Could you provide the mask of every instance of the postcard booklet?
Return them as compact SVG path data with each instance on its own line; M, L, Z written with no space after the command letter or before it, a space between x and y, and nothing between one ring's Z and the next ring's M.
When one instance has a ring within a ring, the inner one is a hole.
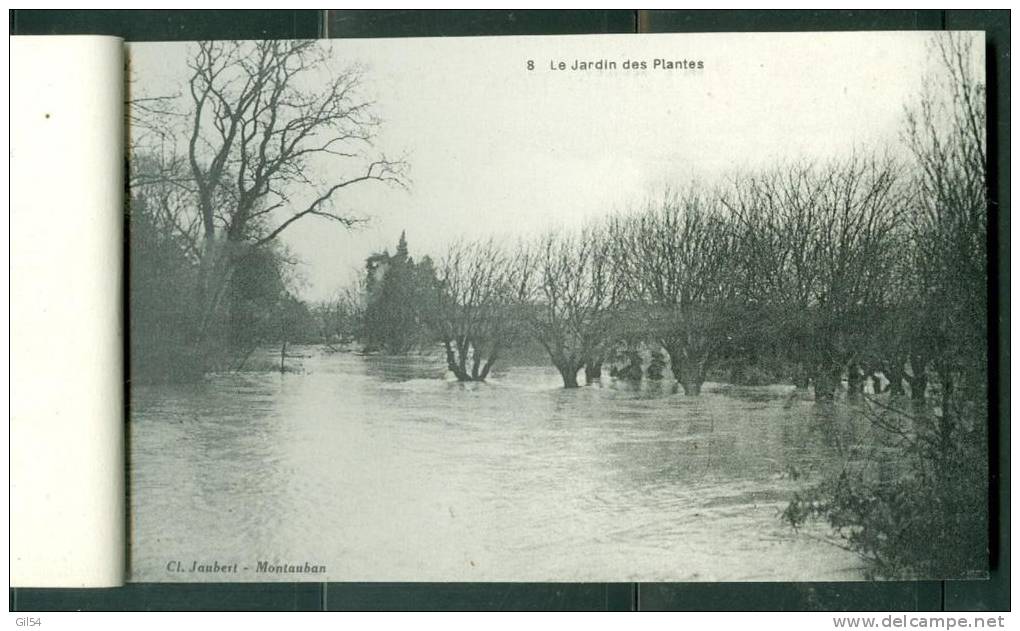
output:
M364 581L838 581L985 577L988 569L988 283L984 34L979 32L845 32L133 43L105 37L12 37L12 251L11 570L15 586L109 586L127 582Z

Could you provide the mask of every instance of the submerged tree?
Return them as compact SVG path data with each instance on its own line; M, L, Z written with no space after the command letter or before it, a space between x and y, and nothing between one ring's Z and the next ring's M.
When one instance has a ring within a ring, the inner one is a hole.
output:
M946 392L963 389L967 398L982 399L986 396L987 376L988 230L987 161L985 87L975 39L961 32L934 38L930 47L941 68L930 77L919 103L908 111L905 138L914 158L915 170L912 183L919 191L910 213L911 248L908 254L916 286L918 323L931 331L930 335L915 340L911 352L926 357Z
M988 568L988 518L987 221L984 97L976 38L962 32L935 35L931 47L940 67L928 79L920 102L908 111L906 140L914 156L912 187L918 191L908 207L907 242L902 250L904 283L913 288L896 313L905 320L893 337L908 352L912 377L918 380L931 372L938 380L928 392L936 400L924 402L924 391L915 391L919 404L908 406L893 398L887 403L872 399L860 415L876 428L881 445L867 457L848 460L842 473L797 496L784 515L794 526L815 515L826 519L850 547L869 561L868 572L881 578L982 577ZM924 335L903 335L904 328L926 328ZM881 454L891 452L894 457L880 460Z
M523 334L519 315L526 301L531 270L525 251L507 252L490 239L486 241L454 243L437 265L435 297L427 316L433 335L442 343L448 368L459 381L484 381L503 352Z
M601 366L611 350L614 341L613 330L616 307L620 304L622 285L617 279L613 245L608 231L601 227L589 226L575 234L551 233L542 238L534 248L535 280L535 304L527 310L527 318L534 336L547 352L562 378L565 388L578 387L577 373L586 368L586 381L591 383L601 376Z
M786 341L791 358L814 383L816 401L832 400L844 372L857 375L875 337L875 324L884 319L900 241L898 237L908 199L900 169L890 158L853 156L821 165L799 165L737 180L723 200L736 219L744 280L741 289L746 299L758 305L774 319L770 333Z
M659 204L652 204L625 228L622 239L633 261L627 267L630 282L644 302L648 329L669 356L671 371L687 395L699 395L706 375L731 333L733 313L732 308L735 287L732 275L733 233L713 194L691 187L679 193L667 193Z

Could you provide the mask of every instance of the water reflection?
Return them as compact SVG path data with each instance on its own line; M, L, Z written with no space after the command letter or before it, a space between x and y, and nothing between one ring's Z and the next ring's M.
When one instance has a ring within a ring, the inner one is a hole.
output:
M399 356L367 355L360 355L366 374L380 380L388 382L402 382L414 379L442 379L446 371L444 362L438 356L421 355Z
M485 384L460 384L443 379L442 362L430 357L392 358L308 350L292 372L214 376L198 386L137 388L132 397L133 580L203 580L195 576L167 576L168 559L217 559L251 564L260 558L326 563L332 580L839 580L859 578L857 559L839 549L782 525L777 516L794 490L839 466L865 433L837 408L821 410L806 402L784 407L788 387L732 388L707 383L702 398L672 394L671 382L623 388L606 380L602 386L563 390L552 368L520 366L505 368ZM267 580L251 572L230 580Z

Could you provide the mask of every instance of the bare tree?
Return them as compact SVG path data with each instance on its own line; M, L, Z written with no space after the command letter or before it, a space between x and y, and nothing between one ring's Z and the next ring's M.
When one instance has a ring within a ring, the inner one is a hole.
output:
M612 327L616 309L620 302L621 285L617 280L611 238L605 227L592 225L584 228L577 233L548 233L533 247L535 266L535 303L528 310L527 316L535 337L547 352L561 375L565 388L578 387L577 372L586 367L586 381L591 383L601 376L601 366L613 343Z
M898 236L909 197L898 167L888 158L855 156L818 166L793 166L767 174L739 179L723 200L738 222L740 248L745 275L751 279L744 289L752 299L766 303L776 321L775 334L789 336L794 357L814 381L816 400L831 400L846 370L851 391L860 391L869 342L874 338L873 324L885 317L899 241Z
M336 291L332 297L315 305L313 312L318 319L322 338L329 344L336 342L345 343L358 338L362 332L365 315L364 293L363 280L357 279L350 285Z
M918 359L913 371L922 375L930 366L939 376L944 394L962 386L972 390L971 398L984 399L986 386L988 218L985 93L983 71L973 38L963 33L945 33L934 37L929 47L939 67L931 73L919 102L907 111L905 139L914 159L913 185L918 192L910 214L909 278L913 284L914 307L920 314L910 321L928 334L911 338L911 354Z
M680 192L666 192L660 202L649 204L648 208L631 222L624 238L633 263L627 267L631 285L644 300L648 329L669 355L672 373L687 395L698 395L707 373L727 338L731 315L730 304L735 293L732 275L733 235L728 221L721 213L717 198L714 194L692 186Z
M721 197L722 204L728 208L735 223L737 242L733 254L740 271L734 280L741 299L749 306L753 305L760 318L756 331L761 337L775 340L781 355L796 366L795 381L798 388L807 389L810 375L812 339L804 323L811 309L819 280L819 241L815 237L823 218L817 210L817 201L821 194L820 183L809 163L787 164L765 171L737 176Z
M191 72L181 97L156 100L142 97L133 103L132 118L140 137L151 142L150 152L171 153L160 185L176 187L188 195L195 216L182 223L200 262L199 304L209 319L221 301L233 267L253 249L268 244L299 220L317 216L350 227L360 219L353 213L341 210L336 199L341 190L369 181L403 185L406 164L373 154L372 141L380 122L373 113L373 103L361 96L364 72L358 67L335 68L328 48L315 41L196 42L188 67Z
M939 33L931 36L930 57L935 63L918 101L907 109L905 140L912 154L907 183L913 194L904 198L905 212L895 247L892 309L878 337L884 346L892 349L889 377L894 390L909 382L915 403L907 412L898 403L875 400L855 411L879 431L875 438L893 447L893 476L875 475L878 454L854 458L820 486L814 496L795 500L785 514L794 523L809 514L823 515L851 547L869 561L869 571L888 578L909 578L925 575L981 575L987 571L989 520L987 497L989 475L988 422L987 256L989 203L986 188L984 87L979 49L983 37L965 33ZM936 396L939 400L932 406L925 399ZM939 382L928 389L929 376Z
M430 327L443 345L448 368L459 381L485 381L503 351L510 347L521 335L519 311L524 307L529 285L530 263L524 250L508 252L490 239L485 241L454 243L437 266L437 296L428 319Z

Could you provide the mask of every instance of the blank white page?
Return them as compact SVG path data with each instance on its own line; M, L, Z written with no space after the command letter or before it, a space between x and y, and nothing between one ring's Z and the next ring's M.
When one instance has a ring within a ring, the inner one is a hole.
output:
M124 409L123 346L123 280L124 44L114 37L11 37L11 279L10 558L11 585L18 587L75 587L120 585L125 576Z

